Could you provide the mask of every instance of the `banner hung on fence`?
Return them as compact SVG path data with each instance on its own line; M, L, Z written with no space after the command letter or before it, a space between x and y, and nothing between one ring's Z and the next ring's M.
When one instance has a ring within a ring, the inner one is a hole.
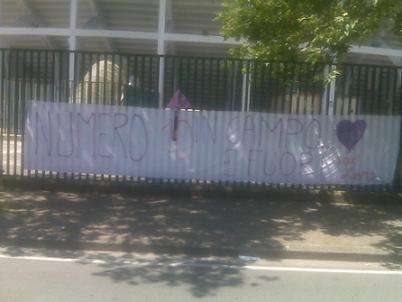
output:
M267 183L373 185L392 183L399 150L400 117L367 115L347 116L269 114L252 112L182 111L131 107L43 102L30 102L27 109L24 148L24 164L26 169L66 172L106 174L153 178L256 182Z

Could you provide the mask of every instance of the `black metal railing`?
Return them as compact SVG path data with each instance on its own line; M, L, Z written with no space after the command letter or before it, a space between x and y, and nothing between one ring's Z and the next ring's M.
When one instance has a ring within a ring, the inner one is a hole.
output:
M73 52L60 50L0 49L0 119L3 172L10 175L20 175L31 174L19 166L21 162L21 146L24 140L20 136L24 126L24 109L27 101L34 100L95 104L127 105L149 107L165 107L178 88L188 99L193 109L206 110L227 110L268 112L302 114L342 114L346 115L361 114L399 115L401 111L401 82L402 67L368 65L336 64L331 65L299 63L265 62L224 58L190 57L143 55L119 53L85 52ZM335 70L339 73L335 81L328 81L328 74Z

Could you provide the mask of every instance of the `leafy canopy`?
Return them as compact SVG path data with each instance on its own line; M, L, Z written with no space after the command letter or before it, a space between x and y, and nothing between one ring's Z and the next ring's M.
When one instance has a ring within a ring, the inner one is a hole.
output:
M313 63L339 61L343 59L352 43L359 43L376 33L380 28L385 27L397 33L401 32L402 16L402 0L224 0L224 6L218 18L223 24L222 33L225 38L235 38L242 41L241 46L233 50L233 54L245 58L278 61L305 61Z

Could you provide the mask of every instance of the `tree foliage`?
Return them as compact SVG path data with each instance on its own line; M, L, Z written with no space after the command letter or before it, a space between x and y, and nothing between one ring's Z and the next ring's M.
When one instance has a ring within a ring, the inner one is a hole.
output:
M347 53L352 43L359 43L373 35L381 28L386 28L400 34L402 19L402 0L224 0L224 7L218 18L223 24L222 33L225 38L235 38L242 41L241 46L233 50L234 55L245 58L275 61L306 61L311 63L341 61Z

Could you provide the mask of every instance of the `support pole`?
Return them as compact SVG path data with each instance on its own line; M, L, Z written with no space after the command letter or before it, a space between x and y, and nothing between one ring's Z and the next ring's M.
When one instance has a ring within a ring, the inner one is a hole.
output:
M75 65L76 37L76 26L77 12L78 0L71 0L70 3L70 32L68 41L70 54L69 52L69 89L70 93L69 94L70 102L72 102L75 88L74 81L75 83Z
M159 56L159 71L158 86L159 104L159 108L163 108L164 98L164 86L165 68L165 64L166 44L165 38L166 26L166 22L167 2L168 0L159 0L159 14L158 37L158 47L157 51Z

